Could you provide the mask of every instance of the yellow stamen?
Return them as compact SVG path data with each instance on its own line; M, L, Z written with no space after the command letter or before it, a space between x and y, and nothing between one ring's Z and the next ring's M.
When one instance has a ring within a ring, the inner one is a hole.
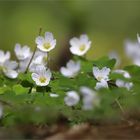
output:
M84 51L86 47L84 44L82 45L81 45L79 49L81 50L79 51Z
M44 77L40 77L39 80L41 83L45 83L47 79Z
M104 78L102 77L97 77L97 80L100 81Z
M43 46L45 49L49 49L51 46L49 42L45 43L44 42Z

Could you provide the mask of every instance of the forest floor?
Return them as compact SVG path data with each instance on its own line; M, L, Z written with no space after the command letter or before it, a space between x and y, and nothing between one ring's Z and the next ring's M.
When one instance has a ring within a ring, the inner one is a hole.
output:
M114 123L94 124L84 123L72 126L73 127L68 126L64 123L48 126L47 125L41 126L25 125L17 127L15 132L15 128L11 128L7 130L6 128L1 128L0 131L0 140L14 139L30 139L49 140L94 140L92 139L99 140L136 140L140 139L140 121L136 121L132 120L130 121L122 121L118 123Z

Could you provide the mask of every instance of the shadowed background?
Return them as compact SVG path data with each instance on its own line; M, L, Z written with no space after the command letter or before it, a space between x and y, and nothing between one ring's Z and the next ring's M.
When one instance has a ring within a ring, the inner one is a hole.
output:
M35 46L35 38L38 33L39 27L43 28L42 36L45 31L49 31L53 33L55 38L57 39L57 46L55 50L51 54L52 60L54 65L58 63L62 65L68 60L70 56L69 49L69 39L74 36L78 36L83 33L86 33L92 41L92 47L86 56L90 59L98 58L104 55L108 55L109 52L113 50L117 51L121 58L122 62L121 66L125 65L128 62L125 56L123 50L124 40L130 38L128 39L136 40L136 34L140 32L140 1L138 0L100 0L63 0L33 1L24 1L0 1L0 49L9 50L13 52L13 50L15 43L20 43L23 45L28 45L32 48L36 47Z

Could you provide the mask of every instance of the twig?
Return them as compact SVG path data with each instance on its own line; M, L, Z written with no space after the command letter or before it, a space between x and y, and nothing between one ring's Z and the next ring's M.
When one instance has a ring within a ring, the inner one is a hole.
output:
M115 99L116 102L120 109L124 116L125 112L123 108L118 99Z
M33 59L36 51L37 50L37 46L36 46L33 52L33 54L29 62L25 71L25 75L26 74L28 70ZM42 30L42 28L39 29L39 34L38 34L40 37Z

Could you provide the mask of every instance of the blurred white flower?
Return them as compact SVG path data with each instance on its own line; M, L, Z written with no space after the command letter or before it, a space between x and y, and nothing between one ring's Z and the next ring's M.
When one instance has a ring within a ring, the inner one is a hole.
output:
M3 115L3 107L0 103L0 119Z
M60 96L59 95L54 93L50 93L50 97L56 98Z
M139 34L137 34L137 38L139 43L140 43L140 38Z
M90 49L91 45L91 40L90 42L87 35L81 35L80 38L77 38L75 37L70 40L70 46L71 44L70 50L72 54L76 55L81 56L85 54L86 54L86 52Z
M23 46L22 48L20 44L16 44L15 47L14 51L15 51L16 56L18 60L24 60L28 58L32 55L32 53L29 47L27 46Z
M101 69L100 69L97 67L93 67L93 73L94 77L98 80L96 81L100 81L96 83L95 89L106 88L108 88L108 84L107 81L109 81L109 74L111 70L109 69L111 68L104 67Z
M120 58L117 52L115 51L111 51L109 54L109 58L111 59L115 59L116 61L116 62L115 66L119 66L120 64Z
M80 91L83 96L83 108L84 110L88 110L93 109L93 107L99 104L99 98L97 97L97 93L91 89L87 87L83 87L85 86L81 87L80 86Z
M3 50L0 50L0 66L2 66L5 62L6 61L10 59L10 52L8 50L5 54Z
M17 78L18 74L18 72L14 69L16 69L18 65L16 61L10 61L9 60L5 61L5 63L3 65L2 70L5 76L9 78L13 79Z
M33 80L35 81L36 85L41 86L47 86L49 83L51 79L51 77L52 75L50 70L48 69L46 72L46 68L43 66L38 66L37 68L36 66L36 70L33 74L32 72L32 76L31 74Z
M36 51L35 55L30 65L29 70L30 72L34 72L36 68L36 67L41 65L46 66L47 65L48 57L47 53L42 52L38 50L39 51Z
M69 106L73 106L77 104L79 102L80 98L77 92L75 91L70 91L66 93L66 97L64 98L65 104Z
M125 82L124 80L118 79L116 81L116 85L119 87L123 87L129 90L132 88L133 84L132 82ZM123 76L124 77L128 79L131 78L130 74L128 72L124 70L119 69L117 70L112 71L115 73L122 74Z
M21 73L25 72L28 65L30 61L31 57L28 58L24 60L20 61L19 62L18 72L23 72Z
M44 52L48 52L55 48L56 44L56 39L54 39L53 34L49 32L46 32L45 34L45 38L41 36L38 36L35 41L37 45L37 48L42 51Z
M93 67L93 74L94 76L99 82L104 81L109 81L109 77L108 77L111 70L109 69L111 68L104 67L101 69L100 69L97 67Z
M121 74L126 78L131 78L130 74L126 71L125 70L117 69L118 70L114 70L113 73L116 73Z
M66 77L72 78L76 76L80 70L80 61L75 62L72 60L70 60L66 65L66 67L61 67L60 70L61 74Z
M128 40L126 41L125 42L125 47L124 45L125 49L125 52L127 56L131 59L132 59L133 63L139 66L140 66L140 44L137 42L132 42Z
M97 82L95 88L97 90L101 89L102 88L108 88L108 84L107 81L102 80L101 82Z
M116 85L119 87L123 87L127 89L128 90L129 90L133 87L133 83L131 82L126 82L120 79L117 79L116 81Z

